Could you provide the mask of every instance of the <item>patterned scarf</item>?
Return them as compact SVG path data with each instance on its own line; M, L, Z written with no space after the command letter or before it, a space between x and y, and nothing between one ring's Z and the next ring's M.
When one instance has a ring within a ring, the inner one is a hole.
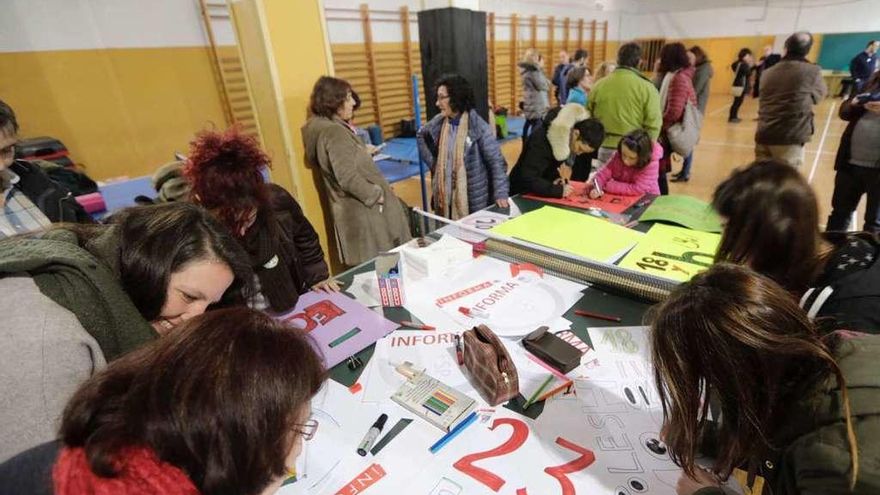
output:
M456 220L469 215L467 185L467 176L464 163L465 151L465 146L468 134L468 112L462 112L455 139L452 171L451 212L448 203L446 187L446 172L448 142L451 132L450 118L445 119L441 130L438 149L438 156L435 166L433 185L435 213L441 216Z

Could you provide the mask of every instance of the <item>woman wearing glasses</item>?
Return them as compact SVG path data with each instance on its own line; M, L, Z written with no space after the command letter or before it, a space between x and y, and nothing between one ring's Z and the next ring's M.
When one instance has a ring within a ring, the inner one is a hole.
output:
M41 458L54 458L52 477L55 494L224 494L258 495L274 493L293 468L305 441L314 436L318 424L310 418L310 400L326 379L325 371L306 335L259 312L241 307L214 311L186 322L177 330L117 360L84 384L69 402L60 429L60 445L47 446L61 451ZM40 492L39 487L18 480L17 493ZM40 470L20 459L16 473ZM0 480L9 488L9 482L0 466Z

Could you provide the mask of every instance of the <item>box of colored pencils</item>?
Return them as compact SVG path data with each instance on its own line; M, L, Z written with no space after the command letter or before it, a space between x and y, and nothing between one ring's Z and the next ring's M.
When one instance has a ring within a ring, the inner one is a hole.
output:
M400 253L380 253L375 260L375 269L378 281L380 300L383 306L388 307L396 307L403 306L405 302L405 295L403 285L403 265Z
M476 404L475 400L432 377L423 373L418 373L402 385L398 391L392 396L392 400L433 425L447 432L465 418L474 408Z

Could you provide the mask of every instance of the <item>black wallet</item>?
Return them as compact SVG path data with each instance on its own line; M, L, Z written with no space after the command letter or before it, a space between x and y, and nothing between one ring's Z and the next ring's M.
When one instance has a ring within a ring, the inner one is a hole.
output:
M548 327L542 326L537 329L526 336L522 342L525 349L546 363L562 373L567 373L577 367L580 363L580 359L582 355L581 351L553 333L548 332Z

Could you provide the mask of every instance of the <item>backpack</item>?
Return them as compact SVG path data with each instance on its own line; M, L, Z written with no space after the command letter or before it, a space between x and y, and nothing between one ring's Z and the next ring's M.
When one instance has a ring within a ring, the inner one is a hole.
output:
M666 137L672 150L683 157L689 156L699 141L703 117L696 106L689 99L685 105L684 113L681 121L674 124L667 129L666 133ZM662 83L660 92L661 102L661 108L665 111L668 101L669 86L676 73L667 73Z
M831 240L847 242L857 239L867 241L873 248L873 254L869 254L870 259L863 260L867 266L863 269L847 274L826 285L818 285L807 290L800 300L800 307L806 310L811 320L823 312L823 316L832 316L837 312L846 319L865 322L858 326L870 326L875 328L849 328L858 331L874 330L875 333L880 330L880 315L878 315L876 303L869 310L867 298L874 298L880 303L880 245L880 239L875 235L868 233L848 234L825 234ZM852 308L867 308L864 311Z

